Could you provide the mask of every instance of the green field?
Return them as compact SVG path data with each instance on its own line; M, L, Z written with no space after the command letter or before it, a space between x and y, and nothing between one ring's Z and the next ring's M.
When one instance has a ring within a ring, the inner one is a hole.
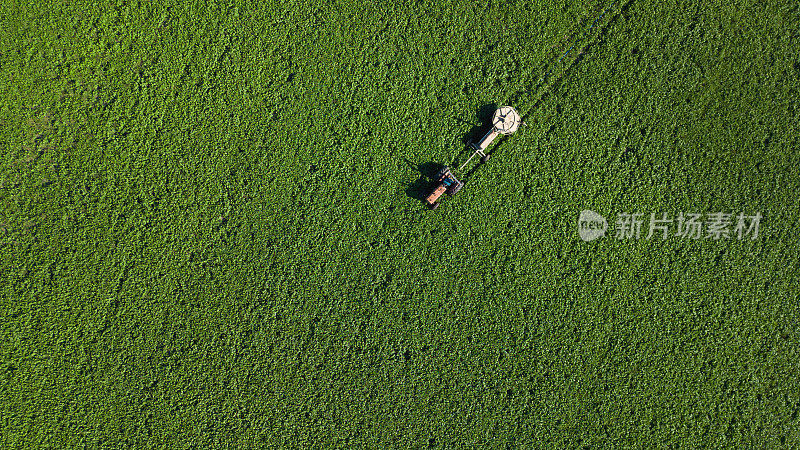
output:
M68 2L1 2L0 11L0 414L2 447L399 447L800 447L800 8L796 1L517 1L299 2L196 2L99 0ZM464 162L466 139L480 135L496 105L513 105L525 116L526 126L493 146L492 160L473 171L462 191L431 212L421 200L438 165ZM645 239L650 213L683 213L762 214L758 237ZM578 237L578 214L588 208L608 218L608 236L586 243ZM617 239L612 230L617 213L645 213L641 239Z

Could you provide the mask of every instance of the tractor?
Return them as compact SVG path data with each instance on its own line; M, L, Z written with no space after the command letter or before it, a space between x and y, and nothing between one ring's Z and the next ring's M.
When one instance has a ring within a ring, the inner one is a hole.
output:
M439 198L445 193L449 196L452 196L459 192L464 185L464 183L456 179L448 167L443 167L436 175L434 178L434 183L435 187L431 193L425 199L431 209L435 209L439 206L440 202Z
M520 116L514 108L509 106L504 106L497 109L494 114L492 120L492 128L476 143L470 143L469 146L473 151L472 155L458 168L459 173L476 154L481 156L480 162L485 163L489 160L490 154L485 152L493 141L500 135L509 135L515 132L522 123ZM464 181L459 181L452 173L448 167L443 167L434 178L434 190L426 197L425 201L431 209L436 209L439 205L439 198L446 193L450 196L454 195L459 192L464 185Z

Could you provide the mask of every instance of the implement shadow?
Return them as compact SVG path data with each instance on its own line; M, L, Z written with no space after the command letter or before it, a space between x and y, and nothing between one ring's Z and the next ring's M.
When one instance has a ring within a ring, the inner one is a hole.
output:
M496 103L489 103L480 107L476 113L477 124L469 122L456 118L458 120L471 124L472 128L462 137L461 142L463 148L456 157L451 168L455 169L465 162L473 152L470 144L478 141L491 129L491 120L495 111L498 107ZM474 170L473 170L462 176L464 182Z
M496 103L490 103L480 107L475 115L479 123L473 125L471 129L462 137L462 144L468 146L471 142L479 140L488 130L491 125L491 120L494 113L498 107Z

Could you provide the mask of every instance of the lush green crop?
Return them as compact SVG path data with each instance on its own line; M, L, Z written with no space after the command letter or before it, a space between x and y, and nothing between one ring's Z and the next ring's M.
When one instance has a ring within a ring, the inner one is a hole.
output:
M472 446L797 446L800 442L800 300L798 102L800 83L800 13L796 2L621 1L590 28L609 3L508 1L371 2L5 2L0 8L0 411L3 447L156 446ZM613 222L615 213L743 212L763 215L758 239L579 240L576 220L583 209L595 210ZM511 104L525 114L527 125L495 146L492 160L474 172L462 192L430 212L419 199L430 188L425 173L465 160L464 140L476 135L494 105Z

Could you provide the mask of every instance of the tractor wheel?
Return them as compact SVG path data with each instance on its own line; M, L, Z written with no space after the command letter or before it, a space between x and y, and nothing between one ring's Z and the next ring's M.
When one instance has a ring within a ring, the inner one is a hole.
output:
M460 183L455 184L449 193L450 196L452 196L456 194L461 190L464 185L464 183L462 182L458 182Z
M481 162L484 163L488 162L489 158L490 160L490 156L489 154L485 154L481 159Z

